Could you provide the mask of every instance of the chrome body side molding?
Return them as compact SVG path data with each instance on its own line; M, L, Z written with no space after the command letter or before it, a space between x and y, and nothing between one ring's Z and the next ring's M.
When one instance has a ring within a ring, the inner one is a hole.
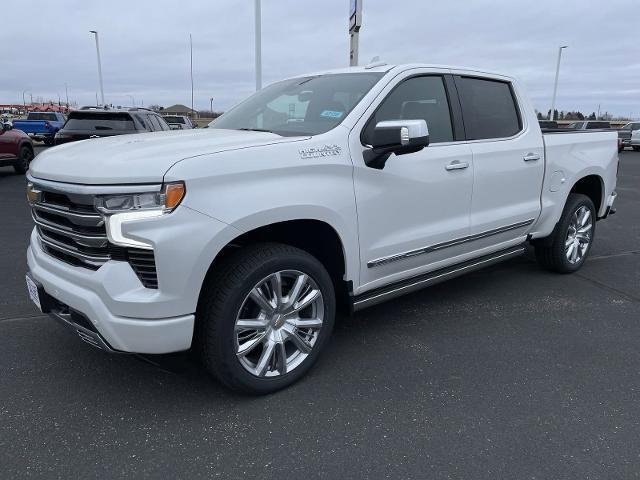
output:
M536 219L530 219L525 221L512 224L476 234L429 246L416 249L369 261L366 267L372 268L408 258L429 253L446 248L477 240L502 233L531 225Z

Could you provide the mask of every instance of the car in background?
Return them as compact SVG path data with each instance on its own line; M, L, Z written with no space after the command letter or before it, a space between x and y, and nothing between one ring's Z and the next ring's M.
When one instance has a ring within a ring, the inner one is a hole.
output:
M55 137L55 145L86 139L147 132L162 131L169 131L170 127L162 117L151 110L143 108L113 109L98 107L83 107L82 109L71 112L66 123Z
M605 129L611 129L611 125L609 121L594 121L590 120L588 121L580 121L574 122L568 125L567 129L580 130Z
M13 127L24 132L30 137L38 141L42 141L47 145L53 145L55 136L65 123L66 119L65 115L59 112L30 112L25 120L13 120Z
M191 129L195 128L189 117L183 116L166 115L162 116L169 125L172 130L176 130Z
M621 140L622 144L622 150L626 147L632 146L631 144L631 140L633 132L640 130L640 122L629 122L618 130L618 135ZM634 150L638 150L637 146Z
M13 128L11 124L7 123L3 123L0 127L0 167L5 166L13 166L16 173L23 174L28 170L30 163L34 157L33 143L30 137L22 131Z
M15 117L13 114L9 113L4 113L0 114L0 123L3 124L12 124Z
M555 129L559 128L558 124L556 121L548 120L539 120L539 122L540 128L545 129Z
M640 130L632 130L631 135L630 141L630 145L633 149L635 151L640 151Z

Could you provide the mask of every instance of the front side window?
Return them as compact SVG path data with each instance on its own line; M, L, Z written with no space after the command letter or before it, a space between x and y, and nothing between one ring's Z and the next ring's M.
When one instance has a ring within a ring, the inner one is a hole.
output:
M330 74L291 79L276 83L261 90L231 110L210 123L210 128L223 129L268 131L283 136L315 135L327 132L340 124L353 108L379 80L385 74L374 72L358 73Z
M443 79L441 76L421 76L407 79L398 85L384 100L368 122L362 136L363 144L371 145L373 132L377 123L390 120L425 120L428 126L430 143L451 142L454 138L449 105Z
M456 84L460 98L466 135L467 140L502 138L514 136L521 130L522 126L518 110L510 84L505 82L468 77L456 77Z

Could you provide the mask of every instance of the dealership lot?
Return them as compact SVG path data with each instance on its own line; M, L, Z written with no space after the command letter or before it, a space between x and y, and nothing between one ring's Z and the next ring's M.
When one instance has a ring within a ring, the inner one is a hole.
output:
M464 277L339 320L330 348L310 375L291 388L265 398L235 396L213 381L184 355L147 359L159 363L161 369L133 356L109 356L86 345L30 305L24 284L25 252L31 222L24 196L24 179L9 168L0 169L0 189L5 200L0 207L0 292L0 473L3 478L37 476L49 478L134 476L169 477L197 476L235 478L244 475L339 478L503 478L630 478L638 473L637 439L640 434L637 406L640 397L640 152L622 153L616 215L598 225L592 256L578 275L562 276L541 271L530 256Z

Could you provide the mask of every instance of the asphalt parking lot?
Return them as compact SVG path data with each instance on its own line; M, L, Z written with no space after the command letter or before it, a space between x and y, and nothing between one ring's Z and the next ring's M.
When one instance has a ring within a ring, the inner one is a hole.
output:
M131 356L110 356L83 343L30 305L24 284L26 244L32 223L24 197L24 177L0 167L0 220L0 478L161 478L352 478L520 478L637 478L640 474L639 442L640 428L640 152L621 153L617 214L598 224L592 255L580 273L564 277L540 270L531 255L443 284L339 320L329 349L310 374L292 388L264 398L236 396L213 381L185 356L158 359L163 369Z

